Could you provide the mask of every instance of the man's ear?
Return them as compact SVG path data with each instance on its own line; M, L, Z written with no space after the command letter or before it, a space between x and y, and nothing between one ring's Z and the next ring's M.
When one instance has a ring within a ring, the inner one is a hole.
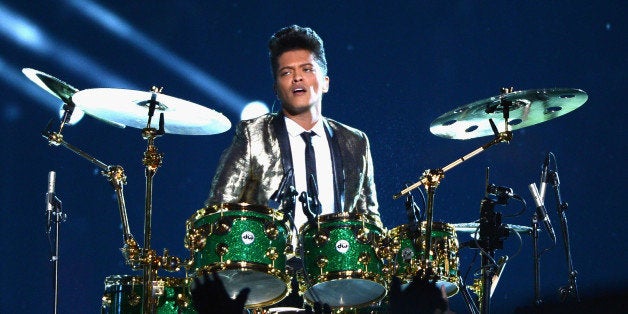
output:
M323 92L326 93L329 91L329 84L330 80L328 76L326 76L325 75L324 82L322 89Z

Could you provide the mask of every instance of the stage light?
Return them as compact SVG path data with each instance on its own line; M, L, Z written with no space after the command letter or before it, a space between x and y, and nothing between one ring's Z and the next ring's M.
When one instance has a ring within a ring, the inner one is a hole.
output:
M250 119L257 117L258 117L269 112L269 110L268 106L264 103L260 101L254 101L249 103L243 108L240 116L241 120L245 120Z
M137 88L135 85L125 80L110 72L83 54L48 35L36 25L24 17L18 14L6 7L0 4L0 32L18 44L47 58L57 60L69 69L100 85L103 84L108 87L114 87ZM36 69L41 70L45 73L45 69Z
M50 96L50 94L29 81L19 70L11 66L0 56L0 77L15 91L19 91L40 102L47 107L55 110L59 108L60 101L56 98ZM18 107L15 110L21 111Z
M28 48L41 53L48 51L49 46L41 32L36 25L25 18L16 14L0 3L0 32L17 43Z
M201 92L214 99L219 103L225 104L235 113L240 113L247 101L245 98L233 91L217 79L206 73L164 48L159 43L145 35L111 11L92 1L84 0L66 0L67 3L74 7L83 14L112 33L125 40L157 61L162 63L168 68L198 88Z

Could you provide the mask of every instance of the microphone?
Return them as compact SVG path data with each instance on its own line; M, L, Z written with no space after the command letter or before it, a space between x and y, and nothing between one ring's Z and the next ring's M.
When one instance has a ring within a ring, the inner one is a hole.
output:
M532 183L528 186L534 200L536 206L536 210L539 220L543 221L548 232L555 244L556 240L556 236L549 217L545 208L543 201L540 196L535 183Z
M280 183L278 188L271 196L268 202L268 203L271 208L278 209L282 200L285 195L285 190L286 186L292 179L293 174L293 170L291 167L284 175Z
M548 152L543 162L541 175L539 189L539 194L541 202L544 202L544 198L548 181L548 169L549 163L550 153Z
M509 198L514 196L514 192L512 188L500 186L497 186L493 184L490 184L487 188L487 193L490 194L494 195L501 198L504 197L509 197Z
M55 188L56 178L56 174L54 171L50 171L48 175L48 181L46 197L46 203L47 221L47 225L48 229L46 230L50 230L51 223L52 213L54 209Z
M310 196L312 200L313 213L317 215L321 214L322 210L319 198L318 197L318 189L316 180L313 174L311 174L309 178L309 182L312 188L312 195Z
M406 213L408 221L408 222L412 224L412 223L416 224L418 221L417 212L420 217L420 210L416 204L415 203L413 197L413 195L409 192L406 198L405 206L406 208Z
M302 204L302 208L303 212L307 218L308 222L310 226L314 226L316 221L315 222L314 214L312 211L310 204L310 196L309 198L307 191L302 191L299 197L299 200Z

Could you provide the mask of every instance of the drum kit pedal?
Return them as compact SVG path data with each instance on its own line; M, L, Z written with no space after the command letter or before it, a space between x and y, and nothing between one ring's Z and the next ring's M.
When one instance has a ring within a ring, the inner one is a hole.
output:
M490 276L499 276L507 260L494 261L494 252L509 232L532 233L532 227L502 224L500 215L494 211L495 202L487 198L483 200L480 222L453 224L433 221L434 193L447 171L496 144L512 141L512 131L556 118L578 108L588 99L583 90L563 88L515 91L511 88L503 88L500 95L459 107L438 117L429 127L434 135L452 139L465 139L494 135L491 141L470 153L441 168L425 170L418 181L392 196L396 199L421 186L427 191L425 220L417 219L415 213L408 212L409 222L388 230L379 227L368 214L340 213L316 216L316 224L306 224L294 235L282 212L271 207L240 203L219 204L200 209L186 221L185 247L191 252L185 260L169 255L166 249L161 257L151 247L152 193L153 177L160 166L162 154L155 147L155 139L166 134L201 135L219 134L230 129L231 123L225 116L211 109L161 93L161 89L153 87L149 92L107 88L79 90L46 73L27 68L22 71L30 80L63 101L63 114L59 131L55 132L48 127L42 134L51 145L65 147L99 167L116 192L124 242L122 254L132 270L142 270L142 276L116 275L106 277L102 313L195 313L191 300L190 283L193 275L182 278L158 276L158 270L177 272L183 268L195 275L213 271L219 274L229 295L235 296L245 286L251 289L245 306L256 313L277 313L270 308L289 294L291 277L296 274L299 284L299 292L307 303L325 303L338 311L349 309L355 311L384 302L392 276L397 276L407 285L418 272L428 271L436 276L437 285L444 287L448 297L461 291L467 303L473 303L459 275L458 241L457 232L472 233L475 245L483 250L483 270L490 264L496 267L484 274L474 290L480 297L480 304L470 304L469 311L488 313L488 296L496 284ZM144 246L140 247L131 233L127 217L123 189L126 179L123 168L106 164L65 141L62 132L72 115L84 113L117 127L131 127L141 129L142 138L148 143L142 160L146 170ZM301 258L301 269L291 272L287 261L292 257ZM152 126L155 113L159 116L158 128ZM292 247L293 237L298 237L298 247ZM50 193L54 198L54 174Z

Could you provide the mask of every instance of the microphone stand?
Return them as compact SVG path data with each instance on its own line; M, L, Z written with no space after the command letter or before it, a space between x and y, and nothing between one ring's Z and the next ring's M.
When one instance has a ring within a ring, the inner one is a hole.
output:
M503 248L503 241L500 235L501 223L501 214L494 211L494 206L498 203L488 198L484 198L481 203L480 224L480 238L478 242L483 250L481 262L482 276L481 280L482 284L480 303L480 313L485 314L490 313L490 294L492 282L492 278L495 272L494 258L495 254L495 250Z
M308 191L302 191L299 197L299 200L302 204L302 209L306 217L307 217L308 223L312 228L316 227L318 219L316 219L318 215L314 215L316 214L312 211L312 200L309 196L307 192Z
M568 208L568 204L562 201L560 191L560 182L558 174L556 171L548 171L548 180L554 189L558 212L560 219L561 229L563 236L563 241L568 271L568 285L559 288L559 294L562 302L565 302L570 295L574 295L579 303L580 299L576 279L578 272L574 270L571 253L568 225L566 213Z
M540 256L538 248L538 217L535 212L532 217L532 227L533 249L534 276L534 305L538 308L542 303L540 295Z
M412 195L410 191L407 195L405 204L407 220L412 225L418 225L420 222L420 210L414 201L413 195Z
M475 303L475 302L469 292L468 288L465 284L463 278L459 276L458 279L458 286L461 293L464 299L470 314L479 314L480 312Z
M49 197L48 201L52 207L52 213L48 213L47 222L48 229L47 230L48 235L50 236L50 225L53 220L55 224L55 243L54 254L52 255L50 260L53 264L53 278L54 308L53 313L57 314L58 308L58 279L59 261L59 257L60 223L66 221L67 216L62 210L62 203L59 199L54 192Z

